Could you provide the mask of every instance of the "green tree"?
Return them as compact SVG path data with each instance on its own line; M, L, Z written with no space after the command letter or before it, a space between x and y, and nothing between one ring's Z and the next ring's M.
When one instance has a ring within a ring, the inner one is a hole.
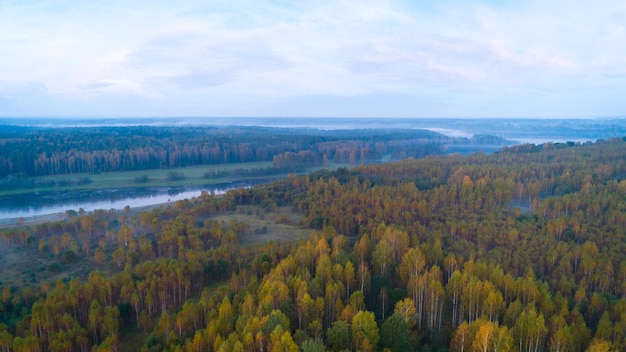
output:
M350 327L348 323L344 321L336 321L331 328L328 329L326 333L326 339L329 349L333 351L337 352L345 350L350 349L351 343L351 336Z
M325 346L323 341L319 338L314 338L316 339L309 339L304 341L301 346L302 352L325 352L326 350L326 346Z
M401 315L394 313L381 325L379 347L383 349L387 348L395 352L411 351L412 347L410 342L408 333L409 333L408 327L404 319Z
M379 329L376 323L374 313L367 311L360 311L352 318L352 334L354 345L354 349L366 352L375 350L375 348L379 340Z
M523 312L516 321L513 331L513 336L520 352L533 352L542 348L547 331L545 324L544 318L542 314L538 314L534 308Z

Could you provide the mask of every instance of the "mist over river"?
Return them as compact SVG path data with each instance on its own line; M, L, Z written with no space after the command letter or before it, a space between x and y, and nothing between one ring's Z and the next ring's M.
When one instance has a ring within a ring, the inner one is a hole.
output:
M8 197L0 199L0 221L16 222L20 218L29 218L53 215L63 216L67 210L79 212L81 209L86 212L90 212L99 209L109 210L114 209L118 210L126 207L135 208L172 203L176 201L200 196L204 192L219 194L223 194L231 189L251 187L251 183L233 183L212 186L200 187L162 188L136 188L87 192L78 192L62 193L52 192L40 194L21 195L14 197Z

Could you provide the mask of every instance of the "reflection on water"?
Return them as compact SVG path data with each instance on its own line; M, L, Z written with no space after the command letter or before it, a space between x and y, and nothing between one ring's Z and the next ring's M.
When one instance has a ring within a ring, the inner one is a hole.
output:
M16 197L7 197L0 200L0 220L31 217L63 213L69 210L79 211L81 209L88 212L98 209L122 209L128 206L132 208L167 203L199 196L203 191L222 194L231 189L251 187L249 183L231 183L204 187L188 188L137 188L86 192L54 193L23 195Z

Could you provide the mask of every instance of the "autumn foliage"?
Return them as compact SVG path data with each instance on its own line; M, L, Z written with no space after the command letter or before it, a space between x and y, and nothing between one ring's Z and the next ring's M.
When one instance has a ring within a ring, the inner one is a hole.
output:
M15 288L3 287L0 347L6 350L33 351L118 351L128 336L141 336L143 351L385 351L442 350L459 351L622 351L626 349L626 143L620 139L586 144L551 144L505 148L497 153L432 157L297 176L251 189L236 190L219 199L207 194L133 217L103 211L77 217L73 220L2 231L2 239L8 244L29 245L58 258L69 250L92 261L110 262L116 271L92 271L87 277ZM312 228L310 238L297 242L272 242L256 247L239 247L240 236L255 236L243 222L220 223L212 219L216 214L233 212L238 206L263 204L289 208L303 215L303 225Z

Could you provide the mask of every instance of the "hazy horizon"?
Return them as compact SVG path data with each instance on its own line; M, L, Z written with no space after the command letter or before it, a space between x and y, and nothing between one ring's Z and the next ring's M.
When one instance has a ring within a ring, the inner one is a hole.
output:
M174 127L196 126L217 127L237 126L250 127L308 129L323 131L377 129L403 129L428 130L452 137L471 137L477 135L491 135L522 143L566 142L568 141L581 142L626 136L626 118L399 118L387 117L381 118L363 117L302 117L298 118L278 117L243 117L239 118L219 117L205 117L117 118L0 118L0 125L12 125L50 128L61 127L116 127L133 126Z

